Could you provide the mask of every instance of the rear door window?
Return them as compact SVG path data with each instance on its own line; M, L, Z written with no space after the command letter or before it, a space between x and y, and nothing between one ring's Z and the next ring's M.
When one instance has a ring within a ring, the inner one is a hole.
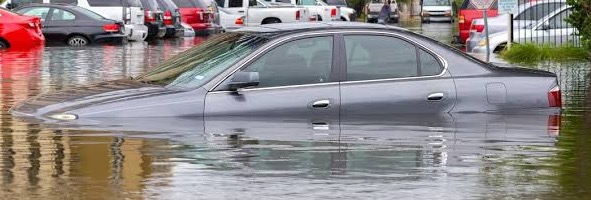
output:
M240 8L243 7L243 0L229 0L229 6L227 7L234 8L238 8L236 7Z
M572 28L572 25L565 20L568 19L569 16L571 11L569 10L565 10L561 12L553 17L549 19L549 28L552 29L557 29Z
M73 13L60 9L54 8L52 13L51 20L56 21L68 21L75 20L75 16Z
M404 40L398 38L386 36L371 36L351 35L345 37L345 41L347 61L347 81L373 80L380 79L411 77L419 76L416 46Z

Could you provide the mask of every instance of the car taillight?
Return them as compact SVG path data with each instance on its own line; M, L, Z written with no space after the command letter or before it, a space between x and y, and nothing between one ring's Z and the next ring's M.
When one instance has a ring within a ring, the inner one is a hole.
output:
M164 12L163 20L165 25L171 25L173 24L172 17L172 12L169 10L168 10Z
M241 16L239 19L238 17L235 21L235 24L238 25L243 25L244 23L243 19L242 18Z
M458 23L462 24L465 23L465 18L463 14L460 14L458 17Z
M558 108L562 107L561 95L561 91L559 86L555 86L549 91L548 92L548 97L549 107L558 107Z
M145 22L156 22L156 20L155 13L151 11L145 11Z
M334 7L331 11L331 17L336 17L337 15L337 9L335 8Z
M483 32L484 28L484 25L472 25L470 29L471 30L475 30L477 32Z
M103 25L103 30L106 32L119 32L120 28L121 27L117 24L106 24L108 25Z
M300 10L296 11L295 16L296 20L300 20L300 11L298 11Z

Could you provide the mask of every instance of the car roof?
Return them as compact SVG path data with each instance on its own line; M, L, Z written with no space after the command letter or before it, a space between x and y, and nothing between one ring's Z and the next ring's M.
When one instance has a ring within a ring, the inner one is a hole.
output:
M361 29L368 30L366 29L381 30L388 30L409 31L403 28L392 26L379 24L375 24L355 22L301 22L299 23L285 23L269 24L258 26L247 27L236 30L236 32L246 32L250 33L266 35L280 35L292 33L307 32L327 30L352 29Z
M64 8L68 8L77 7L76 5L61 3L29 3L18 7L14 9L17 10L21 8L28 7L33 7L40 6L49 7Z

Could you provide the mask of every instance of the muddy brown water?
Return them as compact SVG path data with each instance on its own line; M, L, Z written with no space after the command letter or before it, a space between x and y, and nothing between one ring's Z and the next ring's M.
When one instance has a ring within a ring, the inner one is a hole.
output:
M48 47L19 51L0 51L0 128L0 199L305 199L591 199L591 117L589 85L590 63L541 64L534 67L558 73L563 93L564 109L561 115L522 115L462 114L379 116L343 121L327 119L258 119L254 118L182 119L154 119L112 120L106 125L74 129L26 122L12 117L8 111L11 106L29 97L63 88L138 75L164 60L204 40L204 38L160 41L152 44L134 43L123 46L100 46L80 48ZM442 31L432 31L433 27L423 27L425 34L448 35ZM445 24L428 24L443 31Z

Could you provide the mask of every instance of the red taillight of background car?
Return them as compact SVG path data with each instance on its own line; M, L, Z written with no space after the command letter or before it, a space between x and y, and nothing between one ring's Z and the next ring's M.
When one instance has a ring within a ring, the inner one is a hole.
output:
M109 32L113 33L114 32L119 32L120 30L120 26L117 24L106 24L108 25L103 25L103 29L105 32Z
M172 12L169 10L168 10L164 12L163 20L165 25L172 25L173 23L172 16Z
M296 11L295 16L296 20L300 20L301 14L300 16L300 11L298 11L300 10Z
M561 92L561 91L559 86L554 86L548 93L548 97L549 107L558 107L558 108L562 107Z
M471 30L476 30L474 31L481 33L479 32L483 32L484 28L484 25L472 25L470 29Z
M155 15L155 13L151 11L145 11L145 22L155 22L157 21Z
M337 10L338 9L334 8L332 9L331 10L331 17L336 17L337 15Z

